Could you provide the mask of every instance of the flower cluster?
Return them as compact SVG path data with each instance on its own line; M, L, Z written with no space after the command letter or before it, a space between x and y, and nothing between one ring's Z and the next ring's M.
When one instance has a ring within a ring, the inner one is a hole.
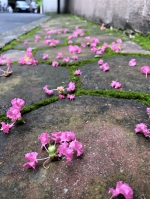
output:
M75 29L71 35L69 36L68 37L69 40L73 38L75 38L79 36L83 37L84 36L84 32L83 29L78 28L78 26L76 26Z
M0 70L2 73L0 76L4 76L7 77L11 75L12 73L13 72L8 70L13 67L11 65L11 60L10 59L6 60L5 61L6 57L4 55L0 55L2 56L0 58L1 58L0 63L0 65L2 65L6 64L7 66L7 70L2 70L0 67Z
M44 40L44 43L45 45L54 46L58 45L60 42L59 40L51 39L49 40Z
M75 91L76 87L74 82L69 82L69 84L67 88L65 88L62 86L56 88L58 89L53 89L49 90L47 85L43 87L43 89L48 95L52 95L53 94L55 90L57 91L60 99L64 99L66 95L68 99L73 100L75 97L76 96L72 94L68 94L68 92L72 92Z
M1 124L2 126L0 130L1 130L5 133L9 133L9 130L14 126L15 122L19 121L23 121L21 116L21 112L23 105L24 107L25 101L19 98L14 98L11 102L12 106L7 112L7 116L12 122L12 124L6 124L5 122L1 122Z
M111 195L113 196L109 199L111 199L118 196L119 194L123 195L125 199L133 199L133 191L131 187L126 183L121 182L123 181L118 181L116 184L116 189L112 188L109 189L109 193L113 194Z
M117 39L116 42L112 42L111 47L112 50L118 53L119 51L120 53L121 47L122 40L121 39Z
M48 157L41 159L37 159L38 154L37 152L33 152L25 154L25 158L30 161L26 163L22 166L29 168L31 168L35 169L36 165L37 162L41 160L53 160L56 158L62 157L64 156L68 163L69 162L73 159L74 152L75 154L75 151L77 156L81 156L83 154L82 143L76 140L76 137L74 133L69 131L65 132L55 132L50 135L48 133L44 132L37 138L41 141L41 148L46 150L48 154ZM44 167L44 164L43 165Z
M71 53L75 53L80 54L82 52L81 48L76 45L74 46L70 45L69 48L69 52Z
M58 34L59 35L64 33L65 34L69 32L69 29L67 28L63 29L52 29L54 30L45 29L45 32L48 34Z
M23 57L21 57L18 63L22 65L26 65L24 64L31 65L37 65L38 63L38 61L34 59L34 56L32 54L32 48L27 48L26 53L27 54Z
M35 38L35 42L40 42L38 41L42 38L41 37L40 35L36 35Z

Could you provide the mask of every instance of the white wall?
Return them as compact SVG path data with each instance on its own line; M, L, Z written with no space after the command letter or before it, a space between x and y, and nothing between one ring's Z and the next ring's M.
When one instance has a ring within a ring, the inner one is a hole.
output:
M57 12L57 0L43 0L43 7L44 13L49 12ZM60 8L61 12L63 12L65 7L65 0L60 0Z

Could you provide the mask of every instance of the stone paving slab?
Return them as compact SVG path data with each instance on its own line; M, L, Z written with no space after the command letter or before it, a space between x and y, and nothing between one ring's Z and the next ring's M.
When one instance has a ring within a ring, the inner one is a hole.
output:
M10 50L3 52L3 54L1 54L6 56L6 60L9 59L11 59L13 61L19 61L20 58L24 56L25 56L26 51L25 53L25 51L15 50Z
M72 199L85 198L89 199L94 198L99 198L106 199L110 198L108 191L110 187L114 187L117 180L128 182L134 191L134 199L139 199L143 194L147 199L150 194L149 161L150 149L149 140L143 136L134 134L134 129L136 124L142 122L150 124L146 113L145 114L146 107L140 103L136 103L130 100L112 99L96 97L83 96L75 98L75 101L62 100L22 116L27 123L20 126L16 126L12 129L10 134L6 135L0 134L1 152L0 176L2 184L0 189L1 199L10 198L13 194L13 198L26 199L24 198L32 199L34 198L39 199L43 198L47 199L51 198ZM40 150L40 143L37 138L43 132L51 133L55 131L69 131L75 132L77 139L83 143L84 155L80 158L74 158L72 162L68 163L63 159L49 164L50 168L47 170L42 168L42 163L38 162L36 170L28 169L24 169L22 166L26 161L24 157L25 152L37 151L40 157L46 157L46 152Z
M43 87L48 84L49 88L49 89L53 89L57 88L57 87L65 84L67 87L69 80L69 74L67 69L63 67L61 67L55 68L49 65L41 64L40 64L36 66L29 66L13 65L12 69L13 73L9 78L3 77L0 78L0 83L1 87L0 92L0 100L1 104L0 111L1 113L5 113L11 105L11 100L17 97L18 98L24 99L26 101L26 105L31 105L31 104L43 99L47 97L46 93L43 91Z
M146 77L141 71L141 67L145 65L149 65L150 61L150 57L144 57L124 56L117 56L105 59L104 58L104 63L108 63L110 69L108 72L104 72L104 71L100 69L97 62L96 63L88 64L82 67L79 68L82 72L82 74L81 79L83 88L90 89L102 89L106 90L113 89L110 85L112 81L119 81L122 85L122 89L120 90L131 91L136 91L141 92L150 93L150 76ZM128 66L130 60L132 59L135 58L137 63L137 66L133 67Z

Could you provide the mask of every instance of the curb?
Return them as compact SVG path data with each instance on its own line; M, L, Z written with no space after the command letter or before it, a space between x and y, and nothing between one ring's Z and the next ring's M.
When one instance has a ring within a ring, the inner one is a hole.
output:
M50 17L51 16L46 17L48 16L45 17L40 19L36 21L30 22L32 23L27 24L24 26L19 27L8 32L1 35L0 38L0 49L4 47L6 45L12 41L25 34L29 32L38 26L42 23L43 23L49 19ZM25 32L24 28L28 29Z

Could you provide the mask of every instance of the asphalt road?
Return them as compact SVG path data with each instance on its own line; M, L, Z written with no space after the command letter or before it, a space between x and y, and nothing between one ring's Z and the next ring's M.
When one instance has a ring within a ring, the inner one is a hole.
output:
M7 32L7 31L12 30L16 28L20 27L32 22L40 19L46 16L43 14L27 13L0 13L0 34Z

